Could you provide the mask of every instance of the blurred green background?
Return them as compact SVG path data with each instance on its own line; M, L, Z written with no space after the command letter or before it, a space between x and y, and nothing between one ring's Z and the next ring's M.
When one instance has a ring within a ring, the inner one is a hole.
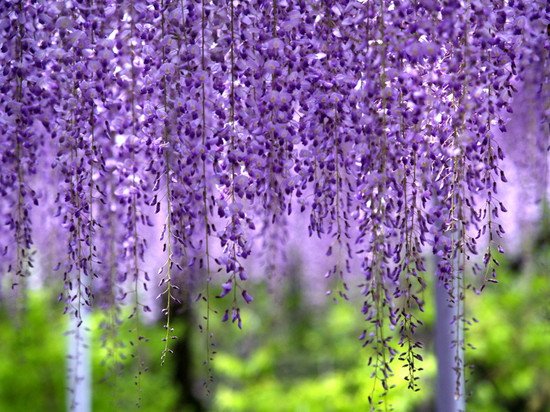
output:
M184 324L181 319L200 318L202 307L196 304L173 324L179 338L165 364L159 365L164 331L160 322L143 326L142 334L149 339L140 345L142 358L148 370L141 375L139 389L135 377L138 373L129 354L132 324L123 313L116 366L101 344L103 314L92 314L93 345L93 411L138 411L160 411L294 411L299 412L368 410L367 396L372 392L372 381L367 364L369 350L362 347L357 338L363 328L358 303L341 302L333 303L329 297L323 305L308 303L304 296L303 268L296 264L287 272L286 287L274 295L267 293L267 285L256 285L255 301L243 310L244 331L216 320L212 322L216 349L212 366L213 381L209 386L211 395L206 397L203 385L208 373L203 365L205 340L196 325ZM469 314L480 320L467 331L467 340L477 348L467 350L468 410L487 412L514 411L550 411L550 239L543 232L520 258L502 258L499 272L499 284L488 287L481 296L469 295L467 303ZM67 338L62 333L68 329L67 317L62 315L62 308L46 290L30 292L28 308L16 323L12 313L4 308L0 311L0 411L66 411L66 358ZM426 301L425 325L419 332L425 345L420 392L408 391L398 359L394 363L394 388L389 392L388 401L395 411L432 411L436 365L433 353L434 302L432 284L423 295Z

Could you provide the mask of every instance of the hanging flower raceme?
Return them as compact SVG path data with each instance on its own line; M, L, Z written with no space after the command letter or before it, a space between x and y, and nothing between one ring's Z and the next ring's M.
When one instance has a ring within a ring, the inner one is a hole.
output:
M50 41L43 29L51 21L46 8L41 5L33 5L23 1L3 3L0 7L0 48L1 73L0 124L1 144L0 160L3 168L0 174L0 211L2 222L0 238L1 259L0 270L8 275L4 287L12 291L24 301L25 289L33 267L33 244L31 214L32 208L38 206L40 194L35 188L34 175L39 172L39 161L44 139L51 131L45 75L43 71L48 61L45 51Z

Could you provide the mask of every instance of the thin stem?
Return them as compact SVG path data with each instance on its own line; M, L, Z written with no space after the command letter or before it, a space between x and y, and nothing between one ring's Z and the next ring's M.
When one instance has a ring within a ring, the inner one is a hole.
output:
M131 223L133 231L133 243L132 250L134 281L133 287L134 299L134 322L137 365L136 383L138 394L138 406L141 399L141 379L143 362L142 358L140 324L141 320L140 311L139 291L138 287L139 283L139 259L138 248L139 236L137 228L138 224L137 199L138 190L135 173L138 169L135 157L135 145L134 143L137 139L137 121L135 97L136 82L135 57L135 9L134 0L130 1L130 46L131 80L130 97L132 124L132 140L130 148L130 156L132 168L132 186L133 190L131 204Z
M166 317L164 347L161 358L161 364L164 364L167 353L172 351L169 348L169 341L172 336L171 319L172 287L172 267L173 263L172 258L172 207L171 172L169 152L168 148L170 144L168 120L164 119L163 140L166 146L163 150L165 166L165 183L167 207L166 228L166 245L168 258L165 265L166 271L166 296L167 302L164 310ZM165 37L165 5L163 0L161 3L161 32L162 52L162 62L166 62L166 52L164 43ZM164 111L168 116L168 95L166 75L163 75L162 80L163 103Z
M205 54L206 50L205 40L206 28L205 0L201 0L201 66L203 79L201 86L202 93L201 100L201 120L202 124L201 131L201 140L202 146L205 151L202 163L202 172L203 188L202 192L203 206L203 215L205 231L205 240L206 288L205 292L206 296L206 360L206 365L209 376L207 381L212 380L210 363L211 359L211 348L210 315L211 311L210 302L210 273L209 230L207 191L207 178L206 163L207 159L206 146L206 64ZM208 388L208 381L206 384Z

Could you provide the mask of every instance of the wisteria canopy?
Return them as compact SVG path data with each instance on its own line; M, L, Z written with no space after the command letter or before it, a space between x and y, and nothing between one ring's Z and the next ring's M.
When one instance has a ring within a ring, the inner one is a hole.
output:
M421 343L414 336L423 302L419 294L426 286L428 252L436 255L436 277L447 286L450 301L457 303L456 325L465 322L462 300L465 287L482 290L486 282L495 282L495 254L502 229L498 214L506 210L498 196L498 182L507 180L498 163L505 157L494 132L505 129L516 86L529 66L541 68L534 80L542 85L548 75L548 3L544 0L201 0L20 0L0 1L0 267L3 299L23 301L38 259L48 263L48 282L58 279L66 312L79 321L84 307L133 306L135 317L150 308L140 300L150 283L160 285L167 332L165 358L171 339L170 306L184 295L194 272L193 289L206 304L205 322L231 321L241 327L240 307L254 300L244 259L258 251L258 236L274 252L273 231L282 229L291 213L308 220L309 235L332 239L327 252L335 262L328 276L338 280L335 293L348 298L347 274L356 266L361 273L362 316L365 320L364 345L374 348L374 375L385 387L392 358L398 357L409 367L412 388ZM150 274L145 270L149 228L158 224L165 264ZM208 302L217 297L227 302L225 313L214 315ZM463 274L473 269L476 281L465 281ZM400 339L389 338L394 328Z

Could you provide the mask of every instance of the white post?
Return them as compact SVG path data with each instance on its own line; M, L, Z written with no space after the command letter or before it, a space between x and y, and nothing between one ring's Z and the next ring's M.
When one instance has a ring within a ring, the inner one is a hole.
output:
M90 313L89 308L83 308L81 316L82 324L78 326L79 320L72 316L70 322L71 331L68 335L68 344L67 381L68 379L67 408L68 412L91 412L91 379L92 375L90 354L91 350Z
M436 279L435 289L436 301L435 349L437 361L436 404L436 412L461 412L465 411L464 358L464 353L461 347L458 352L461 358L460 365L461 369L460 373L458 397L457 394L457 376L455 356L457 352L453 345L453 341L457 340L455 336L455 325L453 320L457 312L456 304L449 304L449 294L442 282ZM459 330L463 333L463 322L460 320ZM458 343L463 342L463 336L458 336ZM460 293L458 290L454 293Z

